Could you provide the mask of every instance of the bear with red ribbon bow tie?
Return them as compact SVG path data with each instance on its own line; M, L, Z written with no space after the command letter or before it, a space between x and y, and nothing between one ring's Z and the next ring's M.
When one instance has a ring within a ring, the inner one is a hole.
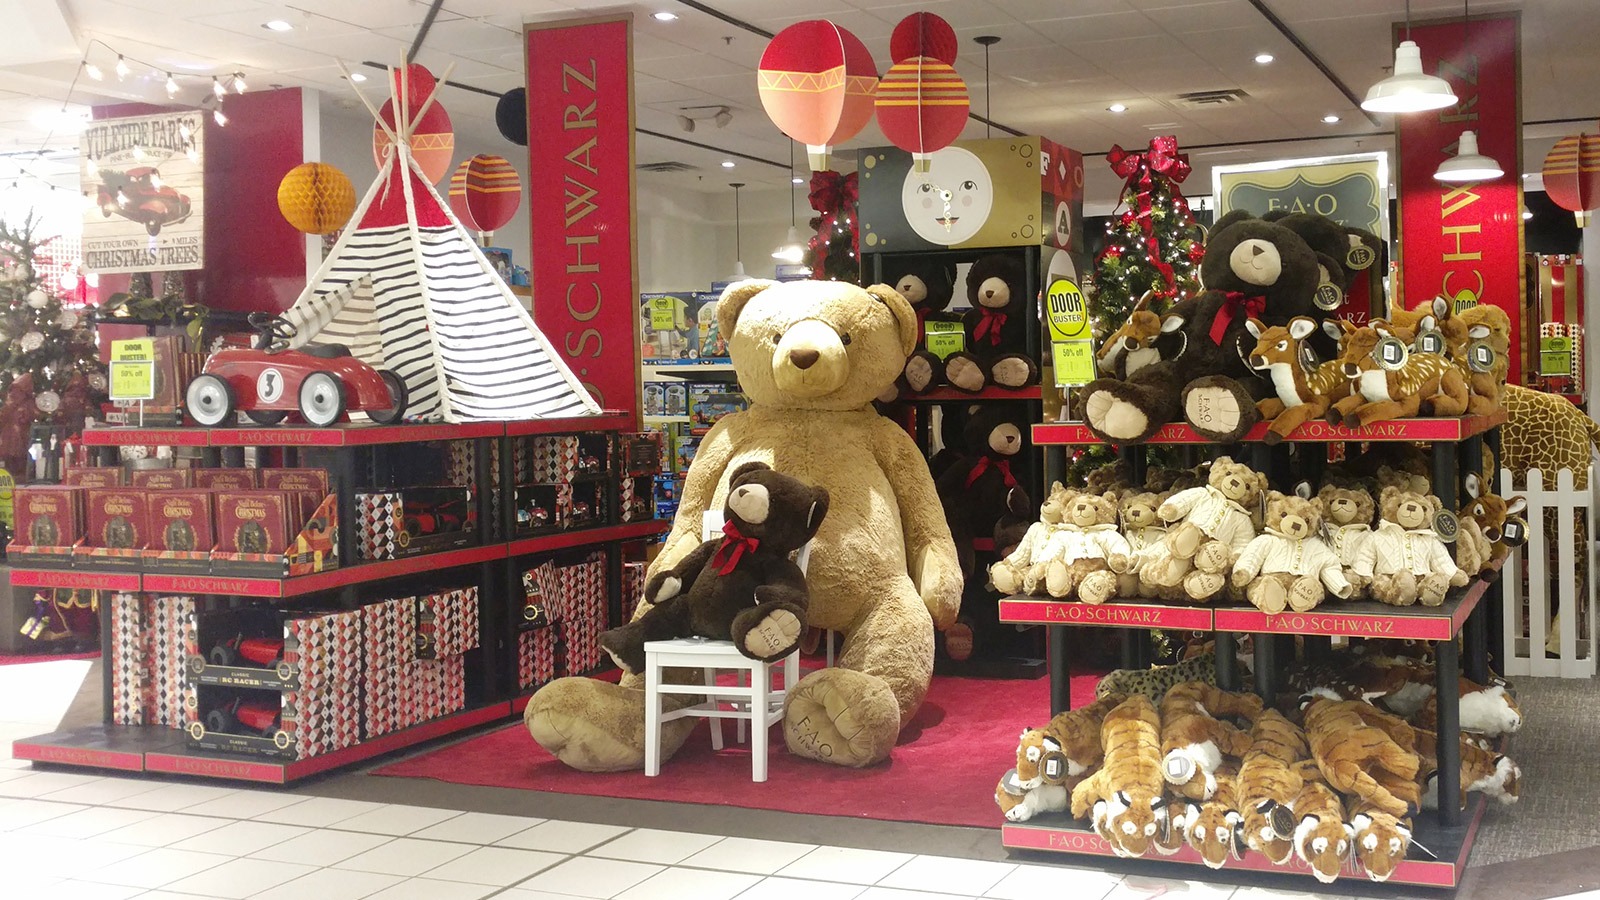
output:
M1168 422L1186 420L1202 437L1222 443L1237 441L1260 419L1255 402L1269 393L1271 385L1250 368L1247 358L1255 343L1245 326L1251 317L1269 325L1285 325L1297 315L1321 320L1332 314L1317 306L1318 289L1346 273L1342 263L1317 249L1298 229L1236 211L1223 216L1211 230L1201 271L1204 290L1196 296L1179 301L1164 313L1164 324L1178 318L1184 342L1177 356L1147 365L1125 379L1101 378L1085 386L1080 396L1082 417L1090 430L1107 443L1120 445L1144 442Z
M763 462L741 464L731 477L724 513L723 538L704 542L676 565L657 572L646 585L643 599L652 607L631 622L600 634L599 643L619 666L632 673L644 671L646 642L692 636L731 641L744 656L764 662L780 660L798 648L805 626L809 598L804 574L790 556L814 537L828 509L829 493L771 469Z
M967 350L951 354L944 362L945 379L951 387L970 393L979 393L986 387L1021 388L1035 383L1039 376L1038 363L1026 353L1029 320L1036 317L1036 298L1026 295L1025 270L1021 258L1015 255L996 254L980 258L971 265L966 278L966 290L971 309L963 318Z

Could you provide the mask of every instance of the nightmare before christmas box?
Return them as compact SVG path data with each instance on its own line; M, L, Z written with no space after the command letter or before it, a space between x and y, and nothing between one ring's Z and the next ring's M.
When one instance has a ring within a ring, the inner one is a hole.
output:
M123 469L119 466L104 466L100 467L77 467L67 470L63 476L63 484L78 487L119 487L125 484Z
M41 485L14 488L13 505L15 530L13 539L7 550L8 561L13 565L52 568L70 568L73 562L73 547L84 537L85 495L87 489L63 485Z
M191 470L194 487L215 491L232 491L251 490L260 487L258 480L258 470L247 468L198 468Z
M164 490L190 487L193 485L192 470L185 468L152 468L148 469L136 469L131 474L131 485L138 488Z
M215 534L211 492L201 489L147 490L146 495L150 526L150 538L144 553L144 564L147 571L209 574Z
M83 542L74 550L75 565L108 570L137 571L141 569L143 550L149 542L149 518L145 494L142 489L126 488L89 488L85 494L85 533Z

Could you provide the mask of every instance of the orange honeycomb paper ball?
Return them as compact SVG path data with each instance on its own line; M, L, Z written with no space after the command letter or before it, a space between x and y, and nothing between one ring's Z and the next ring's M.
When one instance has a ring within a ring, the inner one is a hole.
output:
M279 184L278 204L283 217L297 230L310 234L328 234L343 228L354 212L357 200L353 185L347 176L335 167L326 163L308 162L291 169Z

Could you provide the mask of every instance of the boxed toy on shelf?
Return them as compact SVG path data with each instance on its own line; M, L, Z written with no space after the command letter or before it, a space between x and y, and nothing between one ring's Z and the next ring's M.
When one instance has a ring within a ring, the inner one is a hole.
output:
M6 552L11 564L51 568L69 568L72 564L73 548L83 539L84 531L86 488L63 485L32 485L13 488L13 503L14 537Z
M416 658L426 660L459 656L479 646L479 594L476 585L463 588L416 597L415 615L416 643Z
M477 509L471 489L462 487L419 487L391 491L358 493L356 497L358 516L357 546L360 558L366 560L397 559L471 545L476 542Z
M730 389L727 384L707 383L696 383L689 386L690 428L692 435L704 435L724 416L747 409L750 401L741 393Z
M692 309L693 295L688 293L647 293L640 296L640 314L641 356L645 361L687 359L699 355L696 322Z
M197 616L197 650L187 661L189 675L195 683L239 688L324 690L355 682L360 674L362 649L360 615L355 611L290 613L274 608L249 607L208 611Z

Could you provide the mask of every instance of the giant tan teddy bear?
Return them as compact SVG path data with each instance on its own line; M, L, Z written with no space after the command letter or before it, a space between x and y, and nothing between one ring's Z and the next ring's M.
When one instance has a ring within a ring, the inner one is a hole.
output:
M843 632L846 641L836 665L803 678L787 701L784 732L791 753L839 765L864 766L886 759L901 729L923 702L932 674L935 630L952 624L959 608L963 583L954 546L925 458L903 429L877 414L870 403L895 381L918 338L917 316L908 302L890 287L809 281L784 284L750 279L725 291L716 312L743 390L753 403L749 410L724 417L704 438L687 476L674 529L649 572L651 576L684 558L701 543L702 513L724 506L728 475L745 462L758 461L828 492L832 505L812 544L808 568L808 625ZM572 677L558 679L535 694L524 717L533 738L563 762L585 772L640 769L645 752L642 677L626 675L619 684ZM662 730L663 758L668 758L688 737L694 718L666 722Z

